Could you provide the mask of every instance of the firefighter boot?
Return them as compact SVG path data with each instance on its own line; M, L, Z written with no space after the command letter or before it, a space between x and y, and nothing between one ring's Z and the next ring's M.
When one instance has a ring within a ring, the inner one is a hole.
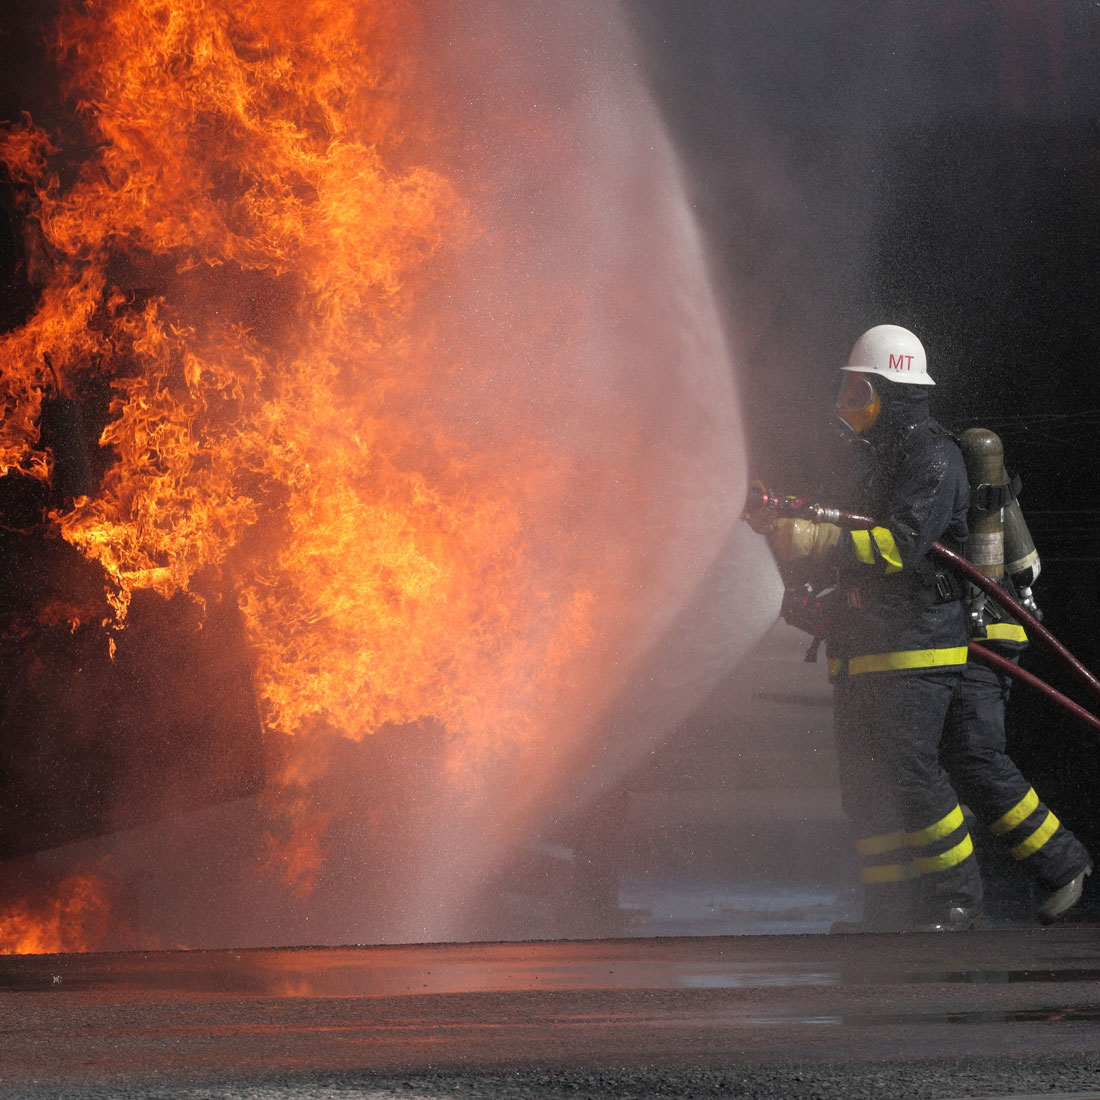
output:
M1054 923L1080 901L1086 877L1093 871L1092 865L1088 865L1067 883L1047 896L1037 911L1038 919L1045 924Z
M911 927L913 932L959 932L976 928L983 915L983 890L975 859L971 856L945 871L922 876L918 883L920 901L917 907L918 917Z
M982 916L982 907L980 903L972 906L956 905L952 906L933 918L914 925L913 931L920 932L946 932L965 931L975 928Z

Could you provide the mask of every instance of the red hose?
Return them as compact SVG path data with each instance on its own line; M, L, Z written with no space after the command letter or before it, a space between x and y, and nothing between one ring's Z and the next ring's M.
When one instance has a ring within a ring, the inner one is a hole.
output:
M1049 699L1095 729L1100 730L1100 718L1085 709L1030 672L979 644L972 642L967 646L971 658L986 664L1036 689Z
M1100 680L1085 666L1045 627L1018 601L961 555L937 542L932 545L932 553L941 560L946 562L959 571L1026 626L1029 632L1041 640L1062 659L1077 676L1096 696L1100 699Z
M994 581L983 573L964 557L938 542L933 542L931 549L933 556L945 562L972 582L1027 627L1028 631L1047 645L1096 696L1100 699L1100 680L1085 666L1026 608ZM828 518L846 528L869 528L877 525L872 518L853 513L829 510Z

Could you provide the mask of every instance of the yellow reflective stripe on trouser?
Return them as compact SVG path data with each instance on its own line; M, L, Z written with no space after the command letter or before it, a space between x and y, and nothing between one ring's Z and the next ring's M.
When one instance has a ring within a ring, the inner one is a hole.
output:
M859 855L866 856L875 856L906 847L907 843L905 834L900 831L863 838L856 841L856 848Z
M907 881L915 877L920 873L911 860L901 864L892 864L866 867L861 870L861 882L866 883L894 883Z
M996 835L1004 835L1024 822L1029 815L1039 806L1039 800L1037 795L1032 787L1019 802L1000 818L989 826L990 832Z
M996 623L986 625L986 639L1023 643L1027 643L1028 639L1026 632L1020 624ZM984 639L978 639L979 642Z
M902 571L902 561L892 533L886 527L875 527L870 530L853 530L851 533L857 561L864 564L876 564L875 548L886 565L885 572L888 574Z
M963 646L938 649L928 649L871 654L850 658L847 663L849 676L867 673L958 665L966 664L967 648Z
M971 838L968 833L960 843L940 855L925 857L915 857L913 861L920 874L929 874L947 870L955 866L973 854L973 844Z
M1051 810L1041 826L1034 831L1028 838L1010 850L1012 856L1017 860L1023 860L1032 855L1042 847L1058 829L1060 824L1059 820Z
M912 847L920 847L947 836L962 825L964 818L960 807L957 805L952 811L939 821L923 829L906 834L905 838L907 843Z

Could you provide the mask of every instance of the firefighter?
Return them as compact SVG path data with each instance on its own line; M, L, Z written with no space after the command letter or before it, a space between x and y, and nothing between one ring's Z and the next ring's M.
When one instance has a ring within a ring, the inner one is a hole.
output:
M1089 852L1041 800L1006 752L1005 709L1012 679L1005 673L973 660L966 667L948 710L940 757L963 801L1033 877L1045 894L1036 913L1043 924L1061 919L1081 898L1085 881L1093 866ZM970 559L1014 596L1027 599L1040 570L1039 559L1018 503L1019 481L1013 484L1004 472L1003 450L996 433L974 427L963 434L962 443L971 485L970 530L988 529L985 540L967 548ZM1016 664L1029 641L1023 626L996 603L975 592L971 595L970 639Z
M843 806L854 830L864 889L862 931L958 931L973 927L981 917L982 887L972 843L958 798L938 758L945 717L966 663L968 634L963 587L935 564L928 553L934 540L961 551L967 537L968 479L958 443L929 415L931 386L924 349L916 335L895 325L878 325L858 338L842 371L836 411L858 441L865 460L846 509L874 516L880 525L868 530L843 531L835 525L756 512L744 518L766 536L781 564L830 559L838 579L826 638L830 679L834 685L835 731Z

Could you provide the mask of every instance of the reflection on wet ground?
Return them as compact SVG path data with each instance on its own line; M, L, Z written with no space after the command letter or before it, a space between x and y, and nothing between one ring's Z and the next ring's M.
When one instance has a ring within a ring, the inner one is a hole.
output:
M661 1092L609 1086L602 1095L736 1095L747 1071L761 1083L757 1096L1003 1096L1033 1083L1039 1092L1099 1083L1100 943L1096 927L1060 927L1032 932L977 932L954 935L777 936L246 950L0 957L0 1091L47 1080L61 1087L123 1082L269 1081L275 1075L299 1082L411 1073L543 1073L640 1072L668 1075ZM862 1072L864 1091L849 1092L849 1077ZM828 1090L806 1088L816 1075L831 1082ZM42 1092L35 1100L79 1094ZM702 1081L694 1093L677 1082Z
M778 1022L806 1025L828 1025L840 1027L876 1027L891 1026L910 1027L914 1025L1036 1023L1094 1023L1100 1020L1100 1004L1029 1008L1010 1011L907 1012L809 1016L753 1017L746 1022L774 1028Z
M0 960L0 992L40 991L47 985L55 991L105 988L251 994L300 997L423 995L427 994L620 989L738 989L834 985L841 983L840 973L787 967L758 967L733 963L728 967L685 965L668 962L609 961L603 958L565 963L555 960L537 946L490 945L459 961L441 954L404 958L405 950L388 948L218 952L187 952L99 956L106 964L91 970L81 965L81 956L56 957L55 964Z
M843 937L852 942L836 949L837 938L808 937L823 945L819 957L812 960L759 962L755 951L736 949L748 940L703 940L716 946L708 959L678 959L675 953L635 952L623 941L558 944L548 943L219 951L138 952L113 955L0 957L0 992L68 992L104 988L303 997L383 997L457 993L667 989L711 991L811 987L858 987L908 985L994 985L1096 982L1100 968L1038 965L1008 969L994 964L965 963L953 949L954 958L937 958L938 952L898 952L896 965L883 966L881 951L858 951L859 937ZM944 950L978 942L968 938L943 941Z

